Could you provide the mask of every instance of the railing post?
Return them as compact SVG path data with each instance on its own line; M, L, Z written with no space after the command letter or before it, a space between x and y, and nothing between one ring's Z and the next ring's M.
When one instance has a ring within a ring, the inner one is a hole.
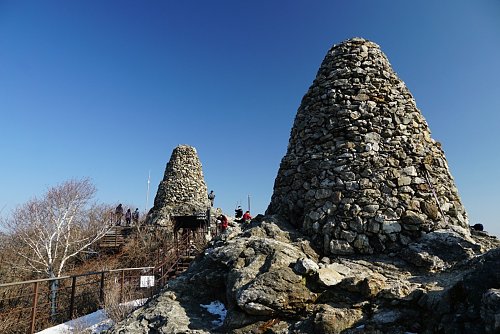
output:
M177 258L178 254L179 242L177 236L174 241L174 247L175 255Z
M32 307L31 318L31 324L30 333L33 334L35 331L36 315L36 311L38 300L38 282L34 282L34 294Z
M69 320L71 320L73 319L74 311L74 303L76 287L76 276L73 276L72 278L71 295L70 299L69 316Z
M105 272L102 272L101 275L100 283L100 287L99 300L102 306L104 307L104 290L105 276Z
M153 287L150 288L150 295L151 299L153 297L153 293L156 287L155 276L154 268L151 268L153 269L149 269L151 270L151 274L153 277L153 282L155 283Z
M160 278L159 283L162 288L164 284L164 276L166 275L165 270L165 264L163 264L159 267L160 269Z
M122 303L123 296L124 280L125 277L124 270L121 270L121 275L120 286L120 290L119 303Z

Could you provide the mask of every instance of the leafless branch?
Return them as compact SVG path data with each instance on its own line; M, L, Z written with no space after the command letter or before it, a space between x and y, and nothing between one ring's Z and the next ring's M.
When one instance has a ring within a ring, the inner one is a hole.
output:
M7 222L6 226L11 235L17 237L19 250L17 254L26 262L26 268L35 272L44 272L50 275L60 276L63 272L68 260L93 244L105 234L107 227L102 221L93 221L100 215L94 213L96 206L92 206L90 202L95 192L95 187L88 179L67 181L58 186L49 189L45 195L39 199L35 198L16 209L11 219Z

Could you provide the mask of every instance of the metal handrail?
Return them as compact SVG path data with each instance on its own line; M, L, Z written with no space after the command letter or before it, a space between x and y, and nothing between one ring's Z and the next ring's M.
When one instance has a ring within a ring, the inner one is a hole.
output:
M0 287L6 287L24 284L29 284L37 282L47 282L55 280L59 280L68 279L75 277L81 277L101 274L103 273L112 272L127 271L138 270L153 269L156 267L139 267L135 268L126 268L112 269L100 271L92 272L88 272L81 274L62 276L52 278L48 278L32 280L16 282L6 283L0 283Z
M193 248L197 235L192 236L190 232L179 237L175 236L164 248L164 257L161 261L159 256L157 266L109 269L72 275L66 275L57 277L36 279L18 282L0 283L0 288L15 291L16 296L8 297L1 300L13 300L12 309L7 306L0 311L1 317L19 313L17 324L26 323L26 330L32 333L47 322L54 321L60 322L71 319L78 314L76 300L87 294L92 294L97 307L103 307L105 302L104 297L114 276L114 284L119 283L119 302L122 302L123 293L125 284L134 286L137 279L144 274L142 272L124 275L129 271L135 271L150 272L145 275L154 275L155 287L146 287L147 291L133 287L134 295L141 294L144 298L145 294L152 296L159 292L164 285L179 271L183 257L197 253ZM47 303L43 303L49 292L48 286L42 283L59 281L61 285L59 289L67 308L59 309L50 315L44 315ZM56 321L49 317L57 316ZM78 280L78 278L88 277L92 277ZM121 277L116 278L116 272ZM21 292L29 290L28 294ZM21 291L20 295L16 293Z
M17 324L23 323L27 325L26 330L30 333L34 333L39 320L45 321L49 318L55 316L59 319L56 323L67 320L73 319L76 309L75 298L79 298L87 293L91 293L98 298L98 303L103 307L105 302L104 297L107 290L109 280L117 273L121 272L120 289L120 302L122 301L123 293L123 286L126 280L130 282L130 279L136 279L142 274L126 277L124 272L135 271L152 271L154 267L150 267L123 268L113 269L74 275L69 275L56 277L0 284L0 288L8 289L15 288L24 292L28 287L32 291L28 294L23 293L12 298L7 298L13 300L16 305L18 301L24 303L11 308L7 307L2 309L0 313L2 319L7 319L10 314L20 314L16 318L20 317L24 311L27 315L16 320ZM39 300L49 292L47 290L41 291L44 282L50 282L58 279L62 284L69 281L69 286L60 289L60 292L67 291L60 296L65 295L64 300L68 305L68 309L59 309L54 313L44 315L40 314L41 310L45 309L45 305L49 305L48 302L40 304ZM76 294L77 289L94 286L92 285L97 284L97 286L86 292ZM77 284L78 278L91 277L92 282L86 282L86 279L81 279L80 284ZM157 290L149 289L151 296ZM145 292L138 292L142 294Z

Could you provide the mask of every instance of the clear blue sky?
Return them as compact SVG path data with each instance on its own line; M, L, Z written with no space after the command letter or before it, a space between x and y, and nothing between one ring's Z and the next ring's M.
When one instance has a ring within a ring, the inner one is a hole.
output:
M500 235L500 219L496 211L500 204L499 152L500 136L500 4L497 0L401 1L233 1L146 1L108 0L38 1L0 0L0 154L0 209L5 217L19 204L68 179L90 177L98 189L97 200L107 203L128 203L145 210L148 172L151 171L150 206L173 149L181 143L197 148L208 187L216 192L216 205L231 215L238 200L246 207L247 194L251 194L252 214L263 213L268 205L281 158L285 153L293 120L302 97L312 82L327 51L332 45L355 36L367 38L379 44L400 77L407 84L430 127L434 138L442 143L452 172L472 223L482 222L490 232Z

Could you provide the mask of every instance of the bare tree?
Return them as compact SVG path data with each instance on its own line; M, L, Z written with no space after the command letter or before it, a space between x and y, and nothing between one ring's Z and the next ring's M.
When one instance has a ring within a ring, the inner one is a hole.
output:
M11 218L7 220L6 226L12 237L18 242L18 255L24 259L25 269L53 278L61 276L69 260L90 246L103 236L108 228L106 222L100 221L95 221L97 215L91 214L92 210L90 203L96 191L94 186L88 179L67 181L58 186L49 189L41 199L34 198L15 210ZM52 314L55 315L55 303L58 285L57 280L53 280L51 284L51 294Z

